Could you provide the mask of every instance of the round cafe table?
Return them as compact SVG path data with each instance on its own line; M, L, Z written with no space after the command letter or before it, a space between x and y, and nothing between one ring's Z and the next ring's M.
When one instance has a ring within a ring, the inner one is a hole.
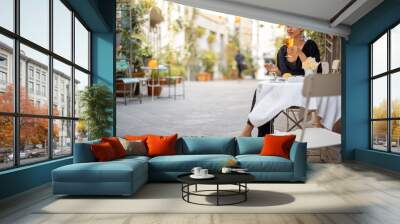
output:
M260 81L257 86L256 95L256 103L253 109L249 114L248 117L251 123L256 127L263 125L277 116L282 111L293 106L301 107L305 107L306 101L302 94L303 82L303 77L294 77L288 81L282 81L284 80L276 81L270 80ZM332 129L334 125L341 117L341 96L330 96L328 97L312 97L310 100L309 110L315 110L321 119L321 123L328 129Z
M233 173L225 174L219 173L213 174L215 177L211 179L194 179L190 177L191 173L187 174L183 174L177 177L177 180L182 183L181 191L183 200L189 203L201 205L214 205L218 206L239 204L240 203L247 201L247 194L249 190L246 183L252 182L256 179L253 175L246 173ZM216 204L210 204L201 203L193 201L191 196L212 197L216 197ZM198 190L198 185L214 185L216 190ZM237 190L224 190L220 188L220 185L237 185ZM222 198L231 197L238 197L239 195L239 200L227 203L224 203ZM189 188L194 185L194 191Z

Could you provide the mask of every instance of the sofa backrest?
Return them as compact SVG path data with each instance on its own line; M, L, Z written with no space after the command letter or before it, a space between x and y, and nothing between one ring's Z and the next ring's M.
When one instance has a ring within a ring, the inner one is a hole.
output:
M232 137L225 137L203 136L198 136L194 137L183 137L178 140L177 145L177 154L186 154L190 155L203 154L218 154L235 155L235 139Z
M73 163L78 163L95 162L96 160L91 150L91 145L100 143L100 140L95 140L91 141L83 142L79 143L75 143L74 148L73 159Z
M263 146L263 137L236 137L236 143L237 141L236 148L236 155L253 154L258 154L260 153Z

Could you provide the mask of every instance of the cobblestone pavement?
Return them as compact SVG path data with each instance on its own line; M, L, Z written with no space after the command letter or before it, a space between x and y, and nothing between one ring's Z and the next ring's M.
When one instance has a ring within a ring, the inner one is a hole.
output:
M147 96L140 105L138 101L132 101L126 106L122 103L122 99L118 99L117 110L117 135L122 136L126 134L146 134L150 133L163 135L177 133L181 136L238 136L246 121L255 89L257 85L257 81L251 80L244 80L242 81L222 81L200 82L186 82L186 95L185 99L179 96L176 100L163 98L153 101ZM286 120L280 119L276 122L276 127L286 125ZM162 93L163 97L168 94L168 89L165 86ZM252 135L257 135L255 130Z

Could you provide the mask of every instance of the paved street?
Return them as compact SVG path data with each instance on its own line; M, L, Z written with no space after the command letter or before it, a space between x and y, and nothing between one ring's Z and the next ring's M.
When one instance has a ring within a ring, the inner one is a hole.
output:
M117 106L117 135L122 136L126 134L145 134L150 133L163 135L168 134L177 133L182 136L235 136L239 135L242 128L246 121L251 104L252 97L258 81L246 80L242 81L223 81L201 82L186 82L186 96L184 100L181 96L175 101L172 99L158 99L154 101L146 97L141 105L138 101L132 101L126 106L120 102ZM163 95L168 94L168 88L163 88Z

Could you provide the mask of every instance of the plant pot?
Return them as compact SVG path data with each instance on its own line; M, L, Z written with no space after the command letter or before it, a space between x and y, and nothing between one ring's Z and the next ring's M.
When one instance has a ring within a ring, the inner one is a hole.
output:
M162 87L163 86L155 85L153 88L150 84L148 87L148 96L159 96L161 95ZM154 93L153 91L154 89Z
M168 85L168 80L165 78L161 78L160 81L160 85Z
M131 75L133 78L141 78L145 77L145 73L142 71L138 72L132 72Z
M196 80L199 81L207 81L211 80L212 76L210 73L205 72L201 72L196 75Z

